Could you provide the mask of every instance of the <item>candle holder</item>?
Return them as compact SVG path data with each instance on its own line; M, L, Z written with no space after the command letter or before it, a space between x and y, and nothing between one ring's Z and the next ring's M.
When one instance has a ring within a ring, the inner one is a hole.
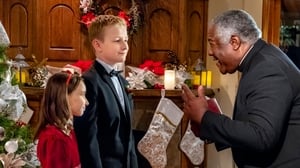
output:
M16 56L15 59L16 65L18 69L16 76L16 78L19 83L19 85L23 85L25 82L26 84L28 73L26 69L26 68L30 66L29 65L25 60L25 58L23 54L21 54L22 48L19 48L19 52Z
M197 60L193 66L193 72L192 70L191 74L193 78L193 85L194 89L196 89L201 85L207 88L211 88L212 82L212 71L206 69L202 60L201 59L197 59Z
M208 70L202 70L201 73L201 85L207 87L207 88L211 88L212 82L212 71Z

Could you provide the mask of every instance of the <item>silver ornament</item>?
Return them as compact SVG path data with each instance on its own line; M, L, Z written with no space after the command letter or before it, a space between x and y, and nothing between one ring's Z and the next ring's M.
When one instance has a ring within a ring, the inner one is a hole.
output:
M17 151L18 147L18 143L17 140L10 140L6 142L4 146L5 150L9 153L13 153Z

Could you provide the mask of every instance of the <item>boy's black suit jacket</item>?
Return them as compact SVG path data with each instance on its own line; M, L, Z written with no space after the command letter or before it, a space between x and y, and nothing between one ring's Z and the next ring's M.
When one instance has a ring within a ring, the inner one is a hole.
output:
M138 167L131 125L131 114L133 110L133 103L132 96L126 92L126 86L128 86L128 82L122 76L118 76L123 92L125 104L125 112L122 108L119 100L118 95L112 82L111 77L102 65L95 60L91 68L83 74L84 81L86 85L87 91L86 96L89 102L89 103L82 117L75 117L74 122L74 127L77 137L81 161L82 167L85 168L134 168Z

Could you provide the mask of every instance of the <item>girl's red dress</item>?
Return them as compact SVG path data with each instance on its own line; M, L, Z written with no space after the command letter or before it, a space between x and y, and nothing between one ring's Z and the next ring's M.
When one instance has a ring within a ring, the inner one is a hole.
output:
M64 133L58 128L57 127L48 125L45 129L40 132L38 141L37 150L37 155L42 167L45 168L79 168L81 167L79 155L78 150L77 142L74 131L72 130L69 135L68 135Z

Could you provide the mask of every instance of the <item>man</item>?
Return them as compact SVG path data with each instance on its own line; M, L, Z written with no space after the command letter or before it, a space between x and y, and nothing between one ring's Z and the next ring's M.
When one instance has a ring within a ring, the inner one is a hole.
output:
M215 142L217 150L221 150L230 147L232 150L234 160L238 167L249 168L259 167L294 168L300 166L300 73L297 68L287 56L278 48L260 39L261 33L252 17L244 11L240 10L231 10L223 13L212 20L208 30L208 40L210 47L208 54L214 58L217 62L216 64L222 74L233 73L238 70L242 73L236 98L233 114L233 120L224 115L211 112L207 108L207 103L203 92L203 87L198 87L198 97L195 97L187 87L183 86L184 113L192 120L193 131L202 139Z

